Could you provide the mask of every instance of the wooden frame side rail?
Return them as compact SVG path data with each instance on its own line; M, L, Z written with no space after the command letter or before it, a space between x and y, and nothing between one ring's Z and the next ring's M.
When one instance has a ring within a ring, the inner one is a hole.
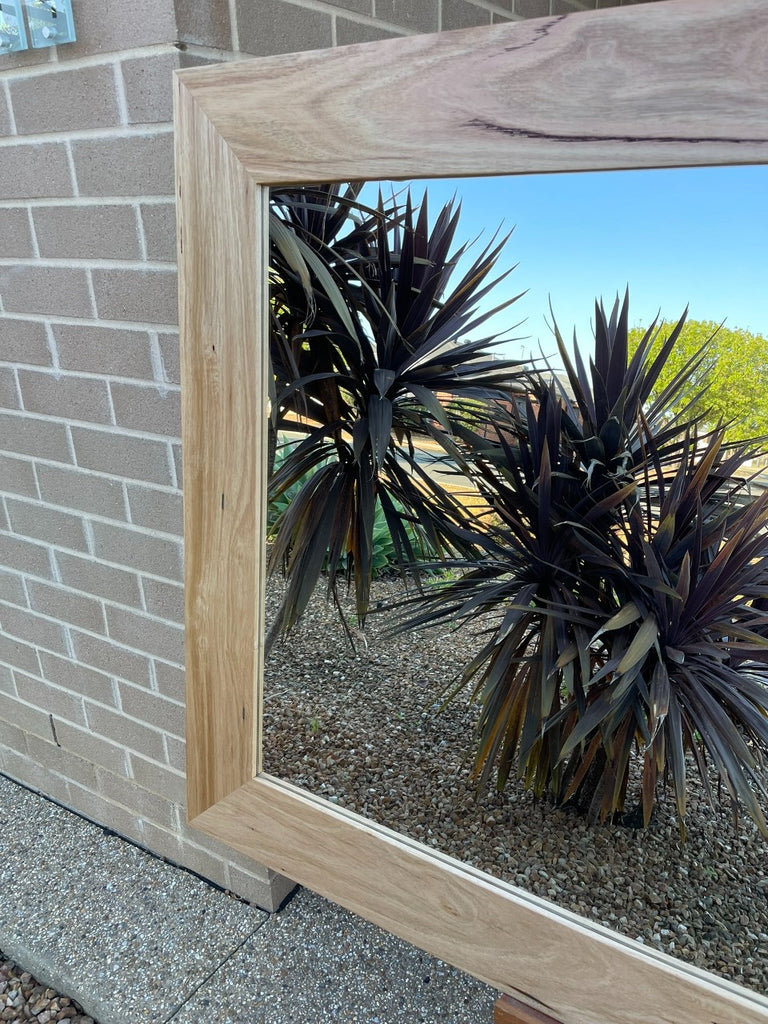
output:
M270 184L764 162L768 157L768 6L761 0L668 0L658 3L182 71L176 79L179 262L182 351L188 704L188 814L193 825L512 995L531 1008L569 1024L637 1024L639 1011L645 1024L768 1024L768 999L667 957L260 772L265 463L267 191Z

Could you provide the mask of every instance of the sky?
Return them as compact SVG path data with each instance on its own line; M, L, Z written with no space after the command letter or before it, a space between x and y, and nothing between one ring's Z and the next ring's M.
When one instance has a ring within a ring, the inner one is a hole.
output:
M426 186L431 215L455 194L463 205L456 241L467 241L482 231L486 241L501 224L503 234L514 229L502 255L500 267L518 266L493 293L493 304L522 291L528 292L493 323L493 330L506 330L522 320L505 349L512 356L554 352L549 313L550 300L562 335L570 342L575 327L581 349L590 349L595 298L602 298L607 307L630 287L630 324L647 326L659 312L665 320L677 320L688 304L690 319L721 322L768 337L768 166L748 166L535 175L413 183L413 195L420 200Z

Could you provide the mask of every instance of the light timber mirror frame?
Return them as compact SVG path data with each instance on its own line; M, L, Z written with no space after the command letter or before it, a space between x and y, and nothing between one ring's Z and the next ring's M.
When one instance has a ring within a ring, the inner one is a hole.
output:
M567 1024L753 1024L768 1022L768 999L649 949L261 772L260 742L263 611L266 368L267 202L271 184L749 163L768 161L768 4L763 0L667 0L657 3L186 70L176 77L179 269L183 381L183 462L185 507L188 813L192 825Z

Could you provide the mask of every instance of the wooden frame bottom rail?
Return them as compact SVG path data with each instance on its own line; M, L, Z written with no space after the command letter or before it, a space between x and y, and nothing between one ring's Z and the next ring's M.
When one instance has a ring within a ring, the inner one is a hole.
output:
M534 1011L566 1024L768 1024L768 999L638 944L261 772L268 313L268 187L346 181L768 162L768 3L761 0L667 0L652 3L186 70L176 74L175 96L185 538L188 812L192 825L503 990Z
M528 1006L517 999L505 994L498 999L494 1006L494 1013L493 1024L563 1024L554 1018Z

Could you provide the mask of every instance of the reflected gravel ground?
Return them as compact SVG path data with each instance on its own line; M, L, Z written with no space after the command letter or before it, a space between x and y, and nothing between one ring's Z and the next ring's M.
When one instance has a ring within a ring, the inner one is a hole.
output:
M608 825L590 827L574 814L537 801L513 783L504 794L476 794L469 763L476 712L463 694L441 711L442 692L455 679L476 640L445 629L387 639L382 635L391 619L384 613L371 616L364 639L355 631L356 650L352 649L333 607L318 593L299 628L276 646L266 668L264 769L503 879L660 950L768 994L768 846L748 818L735 823L727 807L711 810L692 778L687 841L681 842L672 800L661 799L650 828L644 831ZM402 593L399 581L375 583L373 606L386 604ZM280 585L272 581L268 623Z

